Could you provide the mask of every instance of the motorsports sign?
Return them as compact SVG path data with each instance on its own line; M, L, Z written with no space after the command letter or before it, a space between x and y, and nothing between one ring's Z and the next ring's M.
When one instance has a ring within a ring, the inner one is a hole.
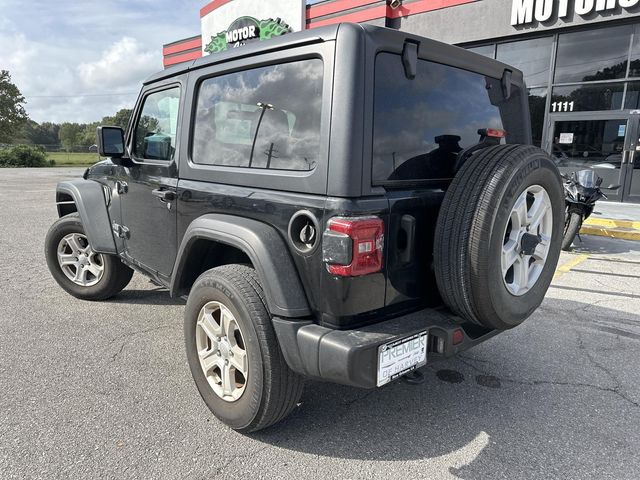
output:
M233 21L227 30L219 33L211 37L211 41L207 44L204 50L208 53L216 53L240 46L253 41L265 40L291 32L291 28L279 18L274 19L258 20L254 17L244 16Z
M512 4L511 21L511 25L516 26L529 24L535 22L545 22L555 18L560 19L567 18L571 12L581 16L586 16L601 13L606 13L612 15L619 13L624 9L630 9L639 6L640 0L513 0Z

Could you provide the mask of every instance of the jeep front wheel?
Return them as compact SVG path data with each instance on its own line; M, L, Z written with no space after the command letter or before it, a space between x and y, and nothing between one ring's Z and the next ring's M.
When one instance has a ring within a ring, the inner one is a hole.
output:
M225 265L204 272L195 282L190 292L186 306L184 328L187 359L194 380L201 396L208 407L217 418L234 429L243 432L253 432L267 427L286 417L295 407L302 392L303 382L302 378L290 370L281 353L265 302L262 288L254 269L243 265Z
M95 252L90 244L83 227L78 213L72 213L57 220L50 228L45 240L45 254L48 267L53 277L60 286L66 291L77 298L85 300L104 300L113 296L118 293L127 286L133 275L133 270L122 263L119 258L113 255L103 254Z

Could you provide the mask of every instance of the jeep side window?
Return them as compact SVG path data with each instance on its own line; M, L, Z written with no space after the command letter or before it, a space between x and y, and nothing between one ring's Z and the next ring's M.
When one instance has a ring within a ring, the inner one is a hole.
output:
M509 100L503 98L500 80L465 70L419 59L415 79L406 79L400 55L381 53L376 56L373 146L373 184L384 184L400 181L449 179L453 177L457 154L463 149L475 144L480 140L478 129L487 127L507 130L509 143L522 143L524 138L519 112L521 107L520 91L515 86Z
M146 97L135 129L134 156L141 159L162 160L172 160L175 152L177 125L180 97L180 90L178 86L169 89L153 93Z
M323 63L320 59L310 59L264 67L208 78L201 83L198 92L197 107L192 144L192 161L197 164L269 169L309 171L314 168L319 158L322 97Z

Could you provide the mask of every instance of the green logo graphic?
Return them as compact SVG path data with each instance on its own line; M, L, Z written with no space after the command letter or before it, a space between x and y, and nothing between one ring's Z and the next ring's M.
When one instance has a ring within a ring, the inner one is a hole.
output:
M211 37L211 41L206 46L204 50L209 54L221 52L231 48L237 47L253 41L258 41L265 40L291 32L291 28L279 18L274 19L258 20L253 17L244 16L239 18L232 22L228 29Z

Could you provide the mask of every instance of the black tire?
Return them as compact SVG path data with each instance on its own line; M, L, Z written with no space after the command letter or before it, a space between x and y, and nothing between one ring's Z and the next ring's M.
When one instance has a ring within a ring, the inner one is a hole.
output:
M571 250L571 246L574 240L582 225L582 217L579 213L571 212L567 220L562 241L562 250L567 251Z
M58 246L63 238L72 233L85 234L80 218L78 213L72 213L59 219L50 227L45 240L45 254L48 267L53 277L62 288L74 297L85 300L97 301L107 299L117 294L127 286L133 276L133 270L122 263L118 257L113 255L102 254L104 273L98 282L91 286L84 286L76 284L65 275L58 261L57 252Z
M279 346L266 305L262 288L254 268L235 264L218 267L204 272L195 282L190 292L186 306L184 328L187 359L194 380L201 396L208 407L217 418L235 430L245 433L258 431L278 422L290 414L297 404L303 389L303 379L288 368ZM210 301L220 302L231 311L243 333L248 360L248 373L245 390L236 401L226 401L216 394L209 384L200 365L196 342L196 326L200 310Z
M540 305L552 279L558 261L564 221L564 199L561 178L555 164L548 155L539 148L521 145L499 145L482 150L469 159L458 172L446 193L439 215L435 233L434 266L437 284L444 302L451 310L465 320L493 329L508 329L520 324ZM545 264L536 283L524 294L516 296L509 291L502 277L501 254L505 233L514 203L526 188L538 184L547 191L552 207L552 233Z

